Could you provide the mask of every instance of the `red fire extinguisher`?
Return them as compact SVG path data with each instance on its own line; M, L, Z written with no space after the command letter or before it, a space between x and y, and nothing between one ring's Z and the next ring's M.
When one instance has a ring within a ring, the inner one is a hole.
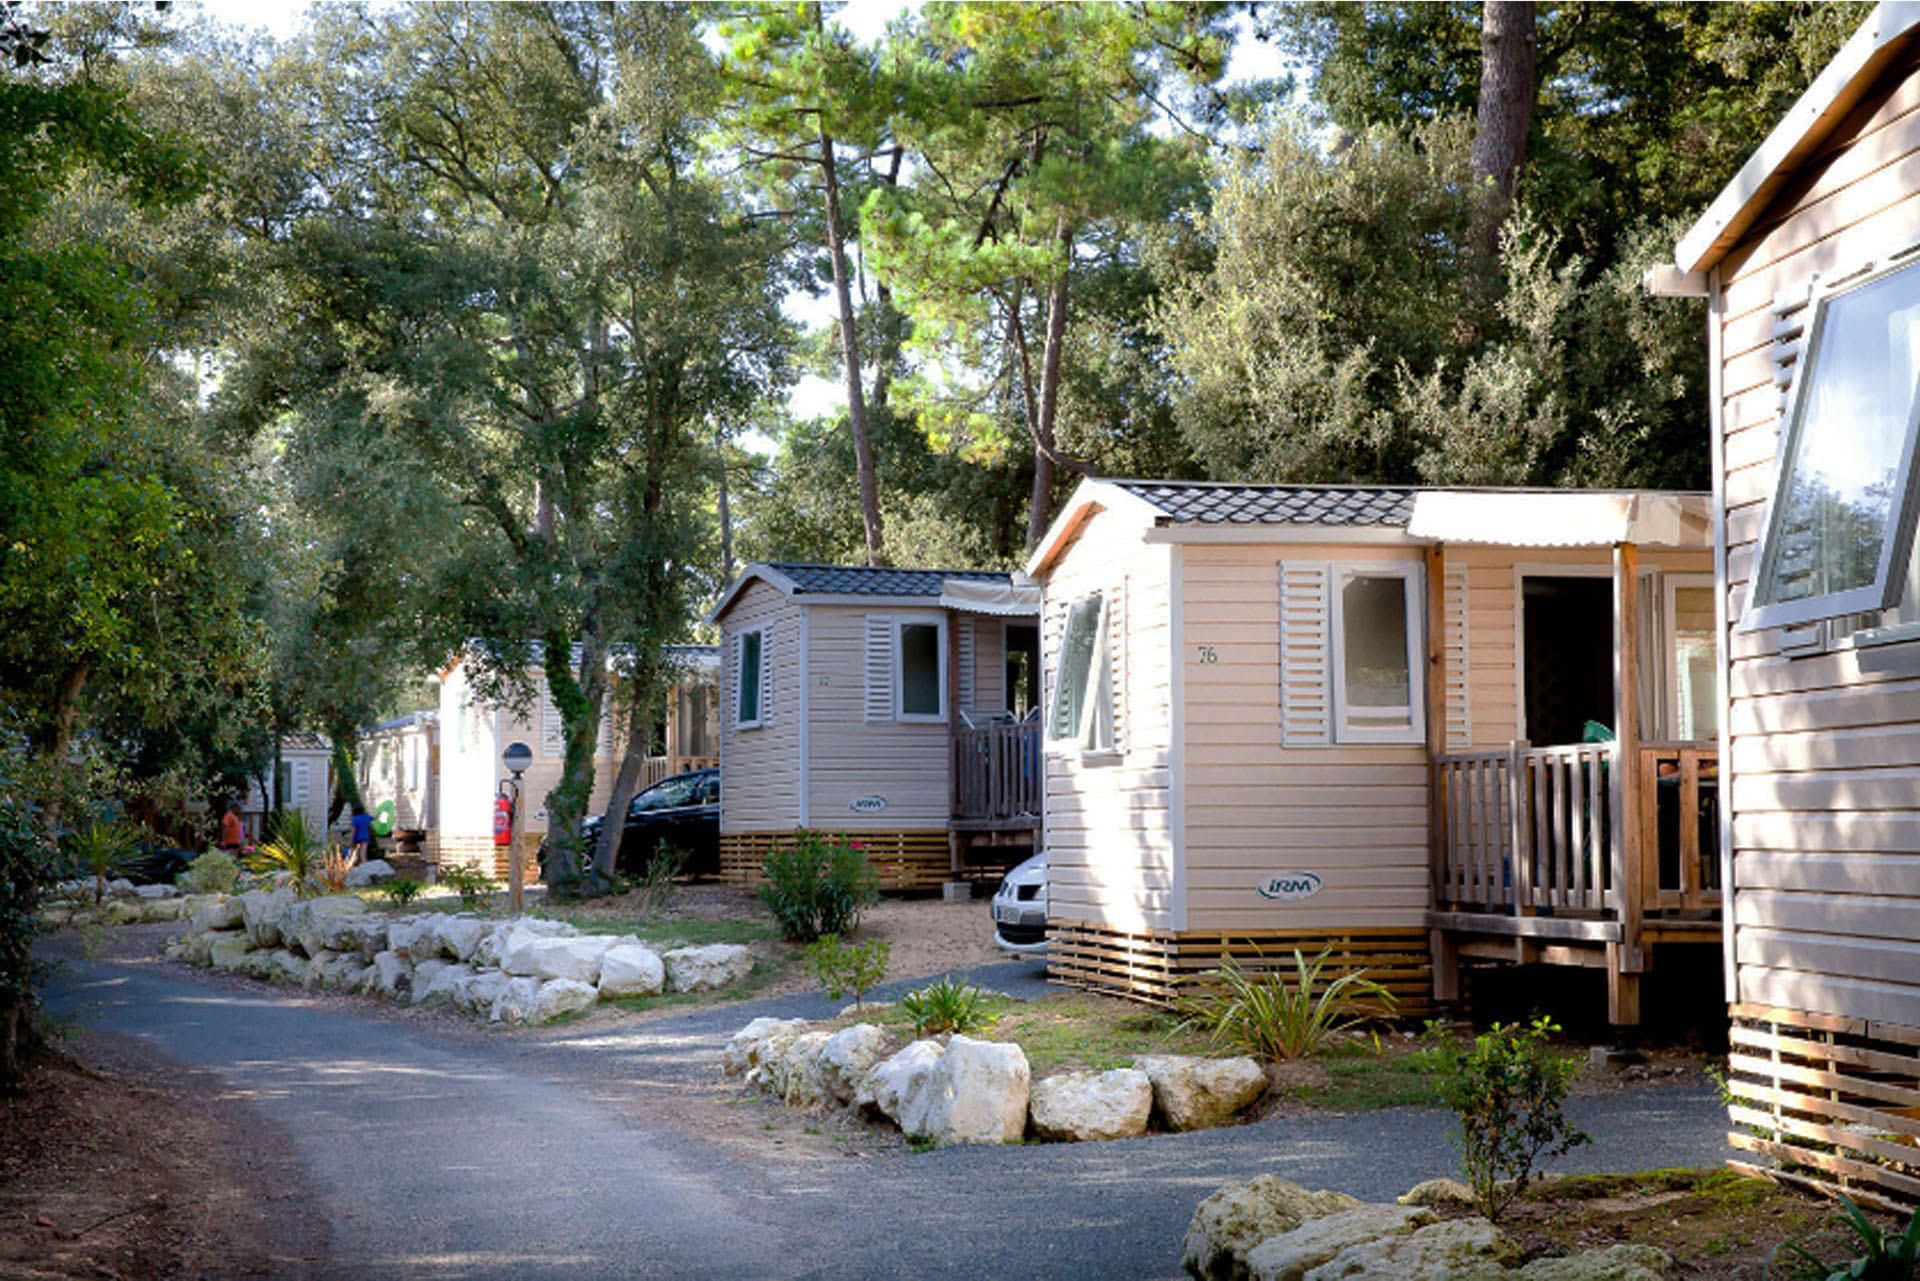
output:
M512 802L508 796L503 793L496 796L493 813L493 843L497 846L505 847L511 844L512 816Z

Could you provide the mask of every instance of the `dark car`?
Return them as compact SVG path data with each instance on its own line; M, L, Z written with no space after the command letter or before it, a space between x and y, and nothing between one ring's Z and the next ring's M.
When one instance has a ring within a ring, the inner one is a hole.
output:
M718 845L719 821L719 770L710 768L667 777L642 791L630 801L616 871L628 875L642 874L663 844L682 856L681 871L701 875L717 875L719 868ZM597 815L583 822L583 834L589 843L596 842L603 820Z

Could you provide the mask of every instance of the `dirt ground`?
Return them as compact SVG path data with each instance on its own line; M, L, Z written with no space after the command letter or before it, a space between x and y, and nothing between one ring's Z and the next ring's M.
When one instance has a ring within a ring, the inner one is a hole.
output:
M208 1074L183 1071L124 1039L89 1034L40 1059L19 1094L0 1097L0 1278L320 1278L340 1275L327 1265L327 1228L308 1208L313 1197L287 1142Z

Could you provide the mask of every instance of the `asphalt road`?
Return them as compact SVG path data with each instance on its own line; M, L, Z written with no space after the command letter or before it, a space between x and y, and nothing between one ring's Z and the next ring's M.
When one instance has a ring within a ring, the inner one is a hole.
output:
M214 1070L293 1139L319 1191L342 1276L449 1278L1041 1278L1094 1281L1178 1277L1180 1241L1195 1204L1221 1183L1265 1172L1371 1199L1390 1199L1420 1179L1456 1173L1445 1113L1409 1109L1096 1144L966 1148L847 1161L759 1162L667 1119L646 1122L601 1100L609 1082L668 1098L688 1081L713 1079L724 1038L753 1015L825 1012L815 997L782 998L543 1039L450 1036L420 1023L355 1014L349 1006L199 981L166 968L74 961L60 969L48 996L55 1017L141 1038L173 1060ZM1573 1116L1596 1140L1557 1168L1573 1171L1712 1164L1724 1157L1724 1113L1704 1082L1641 1087L1578 1100ZM978 977L1016 994L1034 979L1034 965L980 971Z

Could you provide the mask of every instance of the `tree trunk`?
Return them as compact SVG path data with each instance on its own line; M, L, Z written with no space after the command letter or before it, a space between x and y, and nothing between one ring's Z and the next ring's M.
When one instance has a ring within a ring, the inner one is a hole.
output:
M716 427L714 436L716 454L719 461L717 508L723 563L723 579L730 581L733 576L734 565L733 548L733 532L730 511L725 435L721 428Z
M48 754L48 788L42 816L46 831L57 836L63 795L62 785L72 747L73 728L79 699L91 672L91 659L81 659L64 676L56 690L48 721L48 731L44 745Z
M873 566L886 564L874 460L863 388L857 331L841 226L840 194L832 139L823 126L819 134L820 157L824 178L826 232L838 313L850 426L854 437L858 481L868 563Z
M543 662L549 693L561 715L565 757L560 780L545 798L548 811L547 872L549 892L564 896L597 890L598 885L581 885L581 823L589 804L593 783L597 733L606 687L606 649L597 626L590 622L580 630L581 657L577 674L569 665L571 644L567 636L556 629L545 636Z
M347 746L348 737L336 733L332 738L332 752L335 780L333 799L328 812L329 827L337 822L342 809L348 806L366 807L355 773L356 764L353 751Z
M883 281L876 281L876 298L881 334L881 345L876 357L872 403L884 414L889 414L890 387L897 377L904 337L904 316L894 307L892 289ZM897 185L905 148L897 146L884 181L890 186Z
M1040 543L1049 522L1052 489L1056 471L1055 430L1062 359L1068 309L1073 231L1064 218L1057 227L1057 237L1064 256L1059 271L1049 290L1039 400L1035 421L1035 472L1030 504L1026 546L1029 551Z
M1499 197L1489 222L1496 230L1514 196L1518 176L1525 162L1527 138L1536 95L1535 75L1537 46L1535 7L1531 0L1484 0L1481 38L1482 64L1472 165L1476 177L1492 180Z
M648 663L639 663L630 673L631 686L626 743L604 815L594 858L594 870L600 877L610 880L617 868L624 837L624 822L628 806L639 789L648 743L652 710L656 704L658 679L657 668Z

